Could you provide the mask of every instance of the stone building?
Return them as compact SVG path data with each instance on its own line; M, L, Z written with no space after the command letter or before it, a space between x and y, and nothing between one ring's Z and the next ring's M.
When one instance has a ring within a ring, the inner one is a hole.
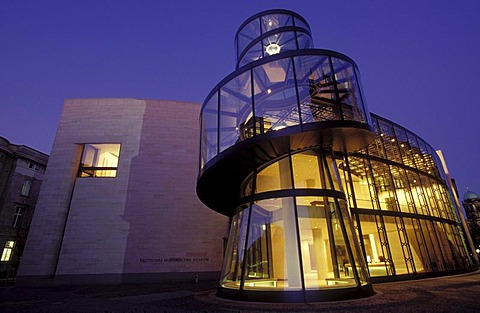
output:
M462 201L463 207L467 216L467 221L471 236L475 247L476 253L480 254L480 197L475 193L471 191L467 191L464 196Z
M201 279L217 275L222 263L224 239L227 229L227 218L206 208L195 196L198 155L198 127L199 104L184 102L134 99L70 99L65 102L32 226L17 280L19 284L118 282L170 279L194 279L196 274Z
M2 252L0 262L0 285L11 283L16 274L27 236L31 220L36 204L40 188L48 159L48 155L26 146L13 144L3 137L0 137L0 248Z

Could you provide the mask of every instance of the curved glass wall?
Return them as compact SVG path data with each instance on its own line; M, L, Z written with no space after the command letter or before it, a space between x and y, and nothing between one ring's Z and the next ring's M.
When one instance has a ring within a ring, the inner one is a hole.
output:
M232 219L228 245L220 283L221 288L239 291L292 291L306 293L317 290L358 289L369 284L368 272L350 216L347 205L340 183L337 166L333 156L317 149L311 149L287 156L261 169L246 181L244 193L246 202L238 207ZM320 293L314 300L325 300Z
M368 282L367 268L371 277L382 277L466 269L474 265L468 255L446 182L441 174L441 165L433 149L420 138L402 127L378 116L372 115L374 123L382 122L416 143L422 142L423 152L414 150L410 159L398 158L391 145L389 150L378 150L377 143L382 142L396 143L399 148L404 143L392 134L387 141L385 132L376 132L376 141L363 150L347 156L336 153L333 157L323 156L320 149L311 149L292 154L258 170L255 174L247 179L242 191L247 199L262 199L247 202L238 208L232 222L229 245L225 255L235 257L226 259L222 273L221 287L239 290L304 290L358 286L351 268L356 268L360 285ZM326 190L338 192L337 197L314 196ZM423 160L421 170L412 166L413 159ZM295 196L284 196L290 190L295 190ZM357 259L355 255L363 255L367 264L362 263L363 258ZM383 158L379 158L378 151L384 151ZM341 196L345 187L345 201Z
M272 57L253 63L250 67L238 70L221 82L204 103L201 113L201 167L221 152L244 140L292 126L329 121L355 121L370 125L370 117L360 89L358 71L354 62L347 57L332 51L322 50L309 50L308 52L298 51L287 56L279 55L272 59Z
M268 56L291 50L308 49L313 47L313 42L311 38L310 29L307 22L300 16L292 12L284 10L273 10L266 14L262 13L256 15L244 22L237 32L235 39L235 45L237 60L237 68L262 58Z
M434 149L421 138L397 124L378 116L371 114L375 132L375 140L369 146L338 161L342 184L347 187L348 202L353 218L357 222L356 227L371 276L390 276L466 269L474 265L468 254L462 232L439 159Z

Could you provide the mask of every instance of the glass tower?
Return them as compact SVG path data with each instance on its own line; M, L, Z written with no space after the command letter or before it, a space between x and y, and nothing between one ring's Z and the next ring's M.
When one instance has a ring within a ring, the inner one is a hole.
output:
M439 270L439 263L443 264L443 269L464 269L470 265L444 177L438 167L439 162L430 146L407 130L387 120L369 113L363 95L357 66L351 58L337 52L314 48L308 23L296 13L285 10L269 10L251 17L241 25L235 36L236 70L219 83L206 98L201 110L200 163L197 193L202 202L212 209L231 218L230 230L218 292L219 296L239 300L301 302L355 298L373 294L369 276L393 277L397 275ZM426 192L431 192L432 199L427 200Z

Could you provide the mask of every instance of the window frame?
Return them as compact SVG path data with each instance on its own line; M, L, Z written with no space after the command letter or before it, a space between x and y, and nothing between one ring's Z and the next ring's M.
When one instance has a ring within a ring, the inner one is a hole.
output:
M25 207L20 206L16 206L15 209L14 215L11 226L15 228L20 228L23 221L23 218L25 214Z
M8 241L7 240L2 251L2 256L1 254L0 261L3 262L7 262L11 261L13 253L13 251L15 247L15 241L11 240Z
M25 179L23 183L20 191L20 195L23 196L28 197L31 195L31 191L33 183L34 182L30 179Z
M112 143L105 142L101 143L82 143L82 150L79 168L77 175L77 177L82 178L113 178L117 177L121 148L122 144L117 142ZM118 145L118 153L116 161L116 166L92 166L98 162L98 154L101 149L94 147L103 145ZM93 165L85 165L85 160L88 146L92 147L95 151L94 150Z

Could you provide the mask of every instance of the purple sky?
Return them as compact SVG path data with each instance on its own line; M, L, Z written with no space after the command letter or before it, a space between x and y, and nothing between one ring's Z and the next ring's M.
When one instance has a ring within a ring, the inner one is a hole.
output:
M267 9L284 8L297 12L309 22L316 47L334 50L346 54L356 61L361 71L363 85L370 111L390 119L415 132L434 147L444 152L451 174L456 180L461 196L469 189L480 194L480 123L480 0L446 1L431 0L377 1L261 1L257 0L231 1L208 0L200 1L163 1L159 0L141 1L59 1L0 1L0 135L15 144L24 144L49 154L51 148L64 99L83 97L132 97L201 102L220 80L234 70L233 36L241 23L252 15Z

